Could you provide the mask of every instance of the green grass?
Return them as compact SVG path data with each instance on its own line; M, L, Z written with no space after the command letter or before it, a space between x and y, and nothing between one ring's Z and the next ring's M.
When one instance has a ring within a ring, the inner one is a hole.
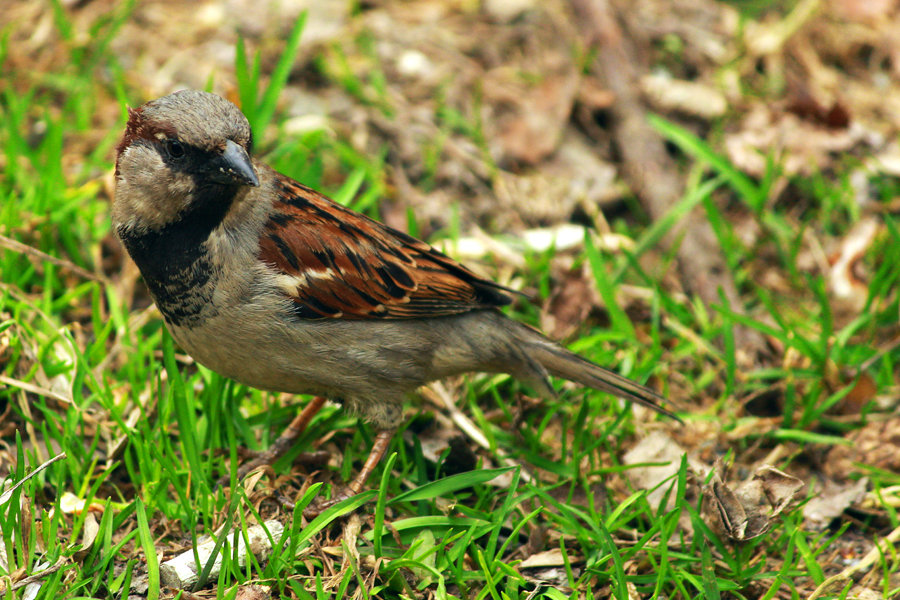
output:
M268 559L241 567L234 560L230 535L217 538L224 567L203 585L218 598L231 598L248 582L271 587L272 595L305 598L569 598L632 597L781 598L803 596L833 574L823 564L846 534L876 539L899 521L886 502L876 515L820 532L808 530L798 509L787 512L759 538L736 544L711 527L685 462L665 486L670 505L628 485L621 457L651 427L677 435L682 426L669 422L647 425L602 394L567 388L540 405L517 402L533 391L506 376L475 376L449 386L460 408L486 436L489 449L476 452L477 468L454 474L455 458L448 449L432 462L420 443L442 425L430 403L396 436L364 495L340 503L307 524L302 509L358 472L375 432L331 405L316 417L291 454L274 465L280 479L264 477L248 490L233 478L243 451L266 448L296 412L290 399L245 388L181 357L139 283L132 295L110 227L103 181L124 122L124 107L147 100L131 86L109 45L129 16L129 5L95 23L93 42L77 41L63 6L56 4L56 31L71 66L59 74L17 72L7 31L0 36L0 80L14 83L0 90L0 234L65 261L55 264L16 250L0 249L0 375L22 383L0 386L0 483L25 483L0 499L0 592L4 598L24 597L9 585L58 563L62 568L42 575L38 597L122 597L136 582L148 586L147 598L173 595L159 586L159 562L211 535L271 519L281 520L285 532ZM802 214L769 201L772 176L756 182L738 171L709 143L657 117L653 122L699 173L669 217L653 225L619 218L612 227L636 241L632 252L608 254L589 239L576 261L588 264L607 307L604 317L587 321L570 347L639 381L655 378L677 404L685 421L709 438L681 442L747 465L782 444L778 468L788 471L823 453L865 422L868 406L852 419L837 417L831 409L843 400L863 364L879 391L893 387L899 351L877 351L897 328L900 230L890 216L866 258L870 273L867 305L849 322L836 320L823 279L796 267L805 235L841 237L860 218L840 174L793 181L808 205ZM386 192L385 155L361 156L349 143L321 131L284 137L278 107L303 27L299 22L270 74L242 43L235 52L238 94L256 129L256 151L275 167L374 217ZM651 270L643 260L691 208L707 212L751 315L724 304L708 309L659 283L659 273L675 260L668 254ZM369 38L357 42L374 64L367 80L357 79L341 49L333 48L315 62L331 83L390 117L394 111ZM736 325L758 329L782 347L779 358L748 372L737 361L733 332ZM527 265L516 277L545 297L552 291L550 252L526 254ZM486 149L479 120L442 104L440 135L464 133ZM752 248L742 244L722 198L734 202L764 232ZM776 393L783 404L766 414L739 413L735 398ZM625 284L652 291L645 310L629 311L617 304ZM887 593L895 595L896 560L890 555L872 569ZM294 463L299 454L322 447L337 459L322 468ZM525 548L553 555L553 569L521 568ZM897 473L862 468L877 489L900 483ZM430 148L421 186L431 189L441 148ZM509 314L536 324L538 307L519 301ZM763 270L777 270L787 287L768 289L758 275ZM896 193L896 181L873 181L887 200ZM64 510L70 495L95 510ZM28 479L34 468L62 452L66 456ZM214 486L220 476L232 481L224 489Z

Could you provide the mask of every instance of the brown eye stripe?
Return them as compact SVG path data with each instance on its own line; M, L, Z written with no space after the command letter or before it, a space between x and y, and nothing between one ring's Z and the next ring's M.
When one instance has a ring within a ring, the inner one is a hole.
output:
M149 121L144 117L142 108L133 109L128 108L129 117L124 134L116 149L117 157L129 147L139 140L145 140L149 142L156 143L163 139L177 137L177 132L172 124L163 124ZM119 175L117 158L115 177Z

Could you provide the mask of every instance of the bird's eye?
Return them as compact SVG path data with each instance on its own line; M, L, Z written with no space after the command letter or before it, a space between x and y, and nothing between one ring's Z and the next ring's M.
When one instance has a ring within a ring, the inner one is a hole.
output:
M164 145L166 152L170 158L175 159L182 159L185 155L185 151L184 147L182 143L173 139L169 139L165 141Z

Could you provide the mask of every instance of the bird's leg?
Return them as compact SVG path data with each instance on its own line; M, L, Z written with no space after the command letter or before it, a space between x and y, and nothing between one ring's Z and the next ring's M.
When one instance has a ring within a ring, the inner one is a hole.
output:
M246 474L262 465L270 465L287 452L305 430L312 419L321 409L325 402L325 397L315 396L291 422L282 433L268 449L257 454L254 458L243 465L238 469L237 476L238 480L242 479Z
M387 429L378 431L371 450L361 470L357 476L347 487L343 492L344 497L349 497L360 493L366 482L374 469L382 459L385 454L397 429Z
M304 517L311 518L317 516L327 508L335 504L360 493L372 472L384 456L396 431L396 428L378 430L373 445L365 462L359 473L348 486L337 491L330 500L313 504L304 511Z

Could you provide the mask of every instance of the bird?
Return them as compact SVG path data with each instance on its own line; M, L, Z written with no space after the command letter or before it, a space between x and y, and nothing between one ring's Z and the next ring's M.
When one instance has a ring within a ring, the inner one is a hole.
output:
M403 401L418 388L432 381L469 372L505 373L531 384L543 396L552 396L551 375L634 402L676 419L659 393L583 358L502 312L516 292L481 276L425 242L343 206L253 158L250 123L235 104L213 93L184 89L129 109L124 134L116 149L115 190L111 213L113 230L137 267L174 340L196 361L223 376L261 390L315 396L282 436L286 444L295 439L327 398L340 403L344 409L370 422L378 432L361 472L333 500L359 494L403 420Z

